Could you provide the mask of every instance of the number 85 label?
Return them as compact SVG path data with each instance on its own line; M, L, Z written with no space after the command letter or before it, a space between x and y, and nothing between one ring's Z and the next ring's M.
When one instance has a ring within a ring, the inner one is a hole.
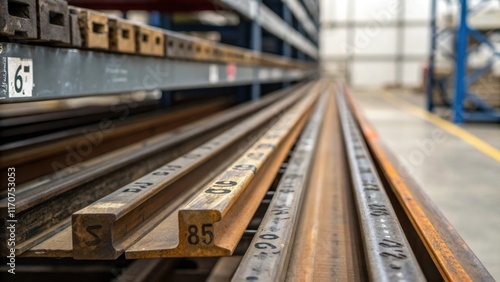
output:
M211 224L202 224L200 230L199 229L197 225L189 225L188 228L188 243L192 245L197 245L201 242L200 241L206 245L208 245L212 242L214 238L213 229L213 225Z
M8 87L9 97L32 97L33 83L33 63L32 59L9 57L7 62L8 66Z

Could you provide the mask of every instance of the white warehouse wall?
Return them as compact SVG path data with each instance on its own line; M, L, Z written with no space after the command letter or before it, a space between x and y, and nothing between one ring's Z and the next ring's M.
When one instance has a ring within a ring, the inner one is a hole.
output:
M328 71L344 74L351 84L356 87L380 87L386 85L399 85L413 87L420 85L422 81L422 69L427 59L430 37L429 31L430 21L430 0L419 1L411 0L321 0L321 19L322 25L320 37L320 52L324 67Z

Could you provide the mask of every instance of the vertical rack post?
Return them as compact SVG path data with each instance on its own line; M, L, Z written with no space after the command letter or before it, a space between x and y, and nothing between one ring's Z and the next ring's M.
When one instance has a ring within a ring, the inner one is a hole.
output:
M287 4L283 2L282 3L282 15L283 19L288 25L292 26L292 21L293 21L291 13L289 8ZM291 57L292 53L291 45L287 42L284 40L282 40L282 48L281 53L282 51L282 56L289 58ZM289 81L285 81L284 83L283 81L283 87L286 88L290 86L290 82Z
M456 48L455 61L456 65L455 76L455 95L453 103L453 121L457 124L463 123L464 119L464 107L463 103L465 99L466 95L466 83L465 79L466 75L467 59L468 30L467 21L467 0L460 0L460 20L456 37Z
M426 109L431 113L434 109L433 93L435 81L434 77L435 65L435 58L437 34L437 25L436 21L437 13L437 0L431 0L431 12L430 31L431 35L429 57L427 73L426 98Z
M161 28L171 30L172 28L172 23L170 15L164 12L157 12L151 14L155 15L157 24L154 26L157 26ZM174 104L173 97L173 92L169 90L162 90L162 92L159 105L160 108L166 108L171 106Z
M306 58L306 57L305 53L299 50L297 50L297 59L301 60L305 60ZM301 34L305 34L305 32L301 25L298 22L296 26L296 27L299 33Z
M403 85L404 77L405 48L405 30L406 32L405 23L405 8L406 10L405 4L405 0L399 0L398 5L396 22L397 30L396 53L397 51L395 63L396 64L395 69L396 70L395 77L396 84L400 87Z
M261 0L258 0L250 2L255 4L253 8L254 8L255 18L251 22L251 49L255 51L261 51L262 47L262 31L260 25L260 16L261 18L260 12ZM251 96L252 100L257 100L260 96L261 89L259 81L259 70L256 66L253 71L253 80L251 90Z

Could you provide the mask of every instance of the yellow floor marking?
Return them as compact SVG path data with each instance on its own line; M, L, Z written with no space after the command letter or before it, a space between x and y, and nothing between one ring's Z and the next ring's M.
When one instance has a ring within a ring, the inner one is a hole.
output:
M416 116L426 120L440 127L449 133L454 135L462 139L480 151L499 162L500 162L500 151L490 145L477 137L456 125L439 117L438 116L418 107L411 104L393 95L394 94L384 93L382 96L386 101L394 105L411 113Z

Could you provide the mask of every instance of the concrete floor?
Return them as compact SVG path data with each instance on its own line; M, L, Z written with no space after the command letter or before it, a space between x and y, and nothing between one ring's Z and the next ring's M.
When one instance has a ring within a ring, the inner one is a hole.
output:
M496 124L468 124L462 127L466 132L459 130L440 119L426 117L426 112L422 112L424 96L401 91L367 91L359 90L354 92L358 103L365 115L379 133L382 140L407 168L420 186L438 206L494 277L500 281L500 163L499 158L500 150L500 126Z

